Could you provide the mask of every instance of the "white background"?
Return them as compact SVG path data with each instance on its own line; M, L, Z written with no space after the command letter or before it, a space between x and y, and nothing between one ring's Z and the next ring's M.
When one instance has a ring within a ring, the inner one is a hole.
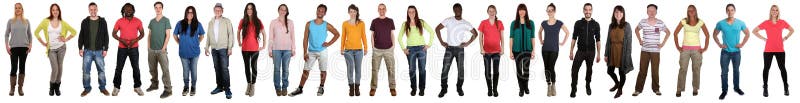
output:
M691 83L687 82L687 88L683 98L674 97L678 67L678 54L671 37L661 52L660 83L663 96L655 96L650 89L649 74L643 94L638 97L629 96L633 91L639 66L639 52L632 52L635 70L628 74L623 96L617 100L612 98L614 93L605 91L614 84L606 73L605 63L595 63L592 86L594 96L585 96L583 85L584 67L581 68L578 96L573 99L569 98L570 70L572 62L568 58L568 44L560 47L559 58L556 67L558 96L554 97L546 97L542 62L539 53L531 68L531 96L517 97L518 88L512 59L508 59L509 51L505 46L506 53L502 56L499 89L500 97L487 97L482 55L481 57L478 41L466 48L465 96L459 98L452 85L450 92L442 99L435 97L439 91L442 58L444 49L437 41L428 52L427 67L428 73L426 97L409 97L409 82L407 61L399 48L395 48L396 72L398 97L389 97L385 69L381 69L379 89L375 97L368 96L372 53L366 55L362 65L362 97L347 97L344 58L338 53L341 40L328 48L330 65L325 95L320 97L314 96L319 79L317 69L313 69L305 89L305 94L295 97L275 97L272 79L272 61L263 50L259 57L258 80L255 98L243 95L246 86L240 48L236 47L230 61L231 86L234 93L233 100L226 100L222 94L213 96L208 94L215 86L211 57L200 56L198 70L198 95L193 97L184 97L179 94L182 88L182 68L177 53L177 45L171 40L169 44L170 69L174 95L163 100L158 98L163 88L140 97L133 94L130 64L127 61L123 74L122 90L119 97L105 97L97 91L96 72L92 71L92 83L94 90L89 96L81 98L78 94L83 90L81 82L81 60L77 52L76 39L69 41L64 67L62 93L62 97L49 97L46 93L50 72L49 62L44 53L44 47L37 42L33 42L33 49L28 57L27 77L25 87L26 97L14 97L2 96L4 102L137 102L295 102L553 102L744 102L788 102L800 92L793 88L792 96L783 96L781 83L777 65L773 64L770 79L771 97L767 98L761 97L763 54L764 42L751 35L750 40L742 50L741 79L741 87L746 94L740 96L731 91L727 99L722 101L716 99L720 92L719 49L712 40L708 52L704 54L704 63L702 70L700 96L691 96ZM265 24L277 17L277 6L283 3L287 4L291 13L289 17L295 24L297 48L301 48L303 23L315 18L315 7L321 3L328 5L326 20L341 31L341 23L349 18L346 11L349 4L355 4L360 8L361 18L367 22L366 28L373 18L377 17L377 4L386 2L388 10L387 15L395 20L395 25L398 30L405 17L407 5L416 5L421 19L425 20L433 27L446 18L452 16L451 6L455 3L461 3L464 7L463 17L477 27L480 21L487 18L486 9L489 4L497 5L499 19L504 22L506 30L503 37L507 37L511 22L514 18L517 4L526 3L531 17L537 24L547 18L544 7L553 1L557 7L556 17L572 30L573 22L583 17L581 6L588 1L594 4L594 16L601 26L602 43L605 44L607 26L610 22L612 8L616 5L622 5L626 8L627 22L634 24L647 17L645 11L646 5L653 3L659 6L657 17L665 22L671 30L685 17L686 7L690 4L696 4L700 18L705 21L709 30L713 30L716 22L725 18L725 4L736 3L737 10L736 17L744 21L751 30L768 17L770 5L778 4L782 13L781 18L786 19L789 24L799 24L791 19L799 16L791 10L797 10L796 3L791 1L723 0L546 0L421 0L399 1L377 0L230 0L172 0L164 2L164 15L171 19L173 25L183 17L183 10L188 6L195 6L201 23L207 23L213 16L212 6L217 2L221 2L225 8L224 16L236 21L242 18L244 6L248 1L256 3L260 18ZM99 4L99 15L106 18L110 28L121 15L119 11L124 3L131 2L136 8L135 16L146 22L154 17L153 0L6 0L1 5L7 9L0 10L0 19L12 18L14 2L22 2L26 16L34 26L47 16L50 4L57 3L61 6L63 19L78 30L80 21L88 15L88 3L93 1ZM116 65L117 43L112 40L106 59L107 88L113 88L113 73ZM795 56L791 52L797 50L791 47L798 42L796 37L786 41L787 63L790 85L795 86L799 84L793 75L799 74L792 70ZM299 82L303 61L298 53L293 59L290 65L289 90L294 90ZM150 85L146 53L146 49L140 47L140 70L143 90ZM456 68L452 66L450 85L455 84ZM8 73L8 64L3 64L3 73ZM632 50L640 50L640 46L635 44ZM1 63L8 63L7 59L0 59ZM0 55L0 58L9 58L8 55ZM537 54L541 48L536 46ZM7 85L4 80L0 85ZM690 75L686 81L692 80Z

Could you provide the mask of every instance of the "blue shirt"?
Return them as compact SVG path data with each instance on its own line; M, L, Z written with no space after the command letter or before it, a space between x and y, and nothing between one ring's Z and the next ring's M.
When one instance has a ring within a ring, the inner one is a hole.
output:
M327 38L327 31L328 33L327 27L328 23L324 21L320 24L316 24L313 19L310 21L309 29L308 44L309 46L308 51L315 52L320 52L326 49L323 45L323 44Z
M555 24L551 25L548 24L547 20L546 20L541 23L541 27L542 27L544 31L544 35L543 39L544 43L542 47L543 52L544 51L548 51L557 52L559 51L559 46L558 48L559 42L559 36L560 30L563 24L564 23L559 20L556 21Z
M197 23L197 29L190 34L191 27L182 27L180 23L185 21L182 20L180 21L179 21L174 30L173 34L178 37L179 37L179 56L182 58L194 58L199 56L200 52L199 42L199 38L200 36L205 34L205 32L201 23Z
M729 52L739 52L739 48L736 48L736 45L738 45L740 41L740 33L747 28L744 22L738 19L735 19L732 24L727 24L727 19L723 19L716 24L715 30L720 30L723 34L723 44L727 46L727 48L722 49Z

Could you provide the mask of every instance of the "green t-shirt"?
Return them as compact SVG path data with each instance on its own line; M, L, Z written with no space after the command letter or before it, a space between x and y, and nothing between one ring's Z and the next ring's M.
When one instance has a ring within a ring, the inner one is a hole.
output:
M166 35L167 31L166 30L171 28L169 19L165 17L162 17L161 19L157 21L156 18L150 20L148 27L149 30L150 28L151 34L150 47L148 47L152 50L159 50L164 46L164 42Z
M89 50L96 50L101 49L96 47L97 43L97 38L99 34L98 33L99 31L97 30L101 27L99 27L100 24L99 19L97 20L89 20L88 25L89 23L89 38L88 42L85 47Z

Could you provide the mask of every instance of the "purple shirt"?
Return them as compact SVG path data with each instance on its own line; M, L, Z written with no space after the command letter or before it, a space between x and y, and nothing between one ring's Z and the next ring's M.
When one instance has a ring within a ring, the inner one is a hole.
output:
M372 23L370 27L370 30L374 32L373 38L375 43L374 46L378 49L387 49L391 48L393 44L392 41L392 37L391 39L392 33L391 33L395 28L395 27L392 19L387 17L387 18L382 19L378 18L373 19Z

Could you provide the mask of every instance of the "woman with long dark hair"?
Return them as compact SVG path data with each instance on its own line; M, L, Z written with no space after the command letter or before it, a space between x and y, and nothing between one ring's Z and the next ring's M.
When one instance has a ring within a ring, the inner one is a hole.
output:
M526 94L530 94L530 91L528 87L528 83L530 74L529 70L530 66L530 60L535 58L535 54L534 49L536 43L534 43L535 33L534 29L535 25L533 21L529 18L527 7L525 4L519 4L516 11L516 15L515 19L511 24L510 38L511 40L510 45L512 53L509 58L515 61L516 71L516 75L519 87L519 96L521 97Z
M252 97L254 95L254 91L257 74L257 60L259 52L266 46L266 39L262 38L266 36L266 32L264 32L262 23L257 15L257 11L256 7L254 3L248 3L245 8L243 18L240 22L238 28L237 36L237 40L242 48L242 53L244 61L245 73L246 78L248 85L245 94ZM261 40L262 45L259 45L259 40ZM244 34L244 36L241 35Z
M625 12L624 8L620 4L614 8L612 16L612 22L609 27L606 46L607 48L604 55L606 59L604 59L608 66L607 73L612 79L615 84L609 91L616 91L614 98L617 98L621 96L623 87L626 80L626 74L632 70L633 70L633 66L632 62L631 55L632 30L629 23L625 21ZM615 74L614 69L618 68L619 75Z
M174 38L179 44L179 54L183 67L183 77L184 87L182 95L185 96L190 92L190 96L194 96L196 93L197 71L197 64L198 58L200 51L199 44L204 37L205 32L203 28L202 24L200 24L197 18L197 14L196 9L192 6L190 6L185 9L184 16L183 20L178 21L173 34L176 35Z
M269 29L270 33L269 44L269 54L273 61L274 67L274 71L273 80L277 96L286 96L288 93L287 86L288 88L288 72L289 64L291 59L295 54L295 36L293 21L288 18L289 12L287 4L281 4L278 8L279 17L271 21Z
M417 7L412 5L408 7L407 12L407 21L403 23L397 39L402 49L406 55L409 65L409 74L411 85L411 90L410 94L413 96L417 95L417 90L419 90L419 96L424 96L424 93L426 81L426 69L425 71L427 49L430 47L432 39L434 41L433 31L427 23L423 20L419 18ZM427 42L423 35L423 29L429 33ZM404 37L406 37L408 41L403 41ZM416 77L419 76L419 79Z

